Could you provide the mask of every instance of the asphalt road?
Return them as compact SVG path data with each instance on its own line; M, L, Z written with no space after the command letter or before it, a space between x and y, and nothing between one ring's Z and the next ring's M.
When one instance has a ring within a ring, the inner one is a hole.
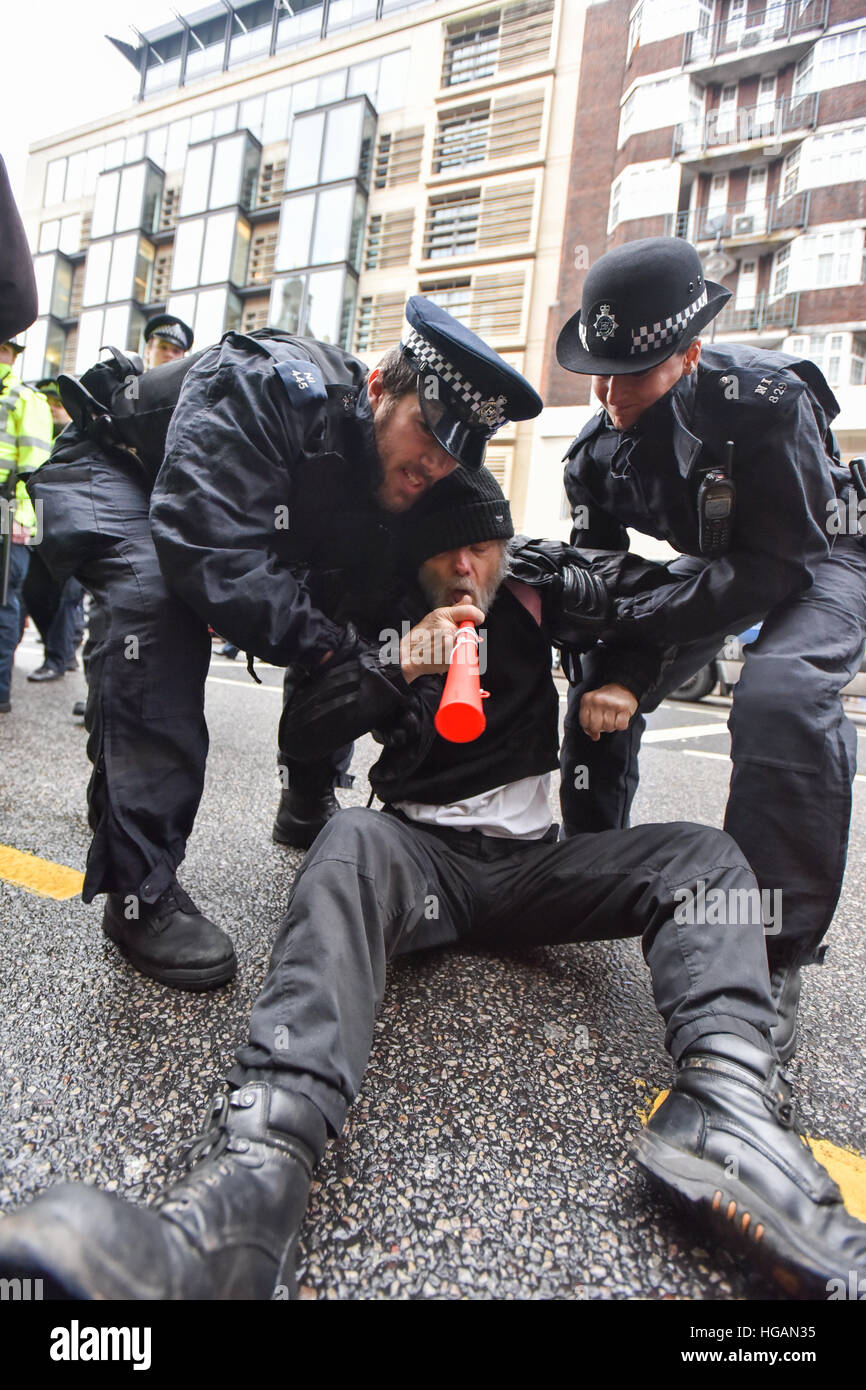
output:
M312 1299L774 1299L773 1289L668 1206L629 1159L626 1139L671 1073L645 967L635 941L489 955L435 951L393 966L365 1083L340 1141L330 1147L314 1188L302 1247L302 1296ZM301 855L272 844L270 830L278 795L273 745L280 706L280 672L265 668L258 688L237 663L214 657L207 689L211 748L204 799L180 879L201 907L232 934L239 959L239 977L216 994L195 995L164 988L132 971L100 933L101 906L52 899L0 880L3 1116L0 1128L0 1208L6 1213L57 1180L85 1180L141 1201L164 1186L170 1148L192 1135L240 1040ZM30 635L17 655L12 715L0 717L0 843L81 870L87 849L85 732L70 707L85 691L81 674L38 688L23 679L41 658ZM866 809L866 776L858 779L847 877L826 965L807 973L799 1054L791 1065L809 1134L866 1156L866 1064L862 1049ZM721 825L729 775L726 700L666 706L651 718L634 821L695 820ZM365 805L375 745L366 739L355 757L356 788L340 794L344 805Z

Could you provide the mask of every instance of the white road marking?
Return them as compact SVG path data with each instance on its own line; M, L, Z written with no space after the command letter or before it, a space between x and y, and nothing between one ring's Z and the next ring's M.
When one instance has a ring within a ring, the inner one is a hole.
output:
M693 750L687 749L682 751L688 756L720 760L730 762L730 757L726 754L703 750ZM855 781L866 782L866 774L855 774Z
M642 743L653 743L681 739L715 735L728 731L725 721L715 721L710 724L679 726L668 728L655 728L644 733Z

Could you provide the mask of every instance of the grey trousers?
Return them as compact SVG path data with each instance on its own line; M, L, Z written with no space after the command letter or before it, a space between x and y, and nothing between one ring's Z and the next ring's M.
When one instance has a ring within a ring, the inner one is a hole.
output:
M359 1090L372 1041L375 1015L384 991L386 960L402 953L461 941L485 947L568 943L641 936L657 1006L666 1024L666 1044L675 1058L704 1033L724 1031L738 1034L771 1051L768 1032L777 1020L770 996L762 924L735 910L714 926L682 921L677 890L703 881L705 894L720 888L728 904L757 887L739 848L721 831L686 823L642 826L631 830L581 836L562 843L500 840L477 833L419 828L395 813L344 809L328 822L303 862L271 957L268 975L251 1015L249 1043L240 1049L230 1080L239 1084L249 1069L272 1069L278 1083L304 1094L319 1107L334 1134L341 1131L347 1108Z

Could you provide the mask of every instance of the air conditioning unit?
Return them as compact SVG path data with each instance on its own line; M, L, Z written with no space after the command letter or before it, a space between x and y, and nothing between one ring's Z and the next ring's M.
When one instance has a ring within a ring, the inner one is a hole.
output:
M743 236L751 234L754 230L755 217L751 215L741 215L733 219L732 228L732 235L737 236Z

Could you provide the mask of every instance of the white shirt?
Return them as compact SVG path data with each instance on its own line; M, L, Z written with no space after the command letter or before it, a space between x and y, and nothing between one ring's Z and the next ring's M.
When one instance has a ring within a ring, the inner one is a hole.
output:
M412 821L467 831L472 830L491 837L527 840L542 839L553 823L549 805L550 777L550 773L528 777L457 802L445 805L432 805L407 801L392 803Z

